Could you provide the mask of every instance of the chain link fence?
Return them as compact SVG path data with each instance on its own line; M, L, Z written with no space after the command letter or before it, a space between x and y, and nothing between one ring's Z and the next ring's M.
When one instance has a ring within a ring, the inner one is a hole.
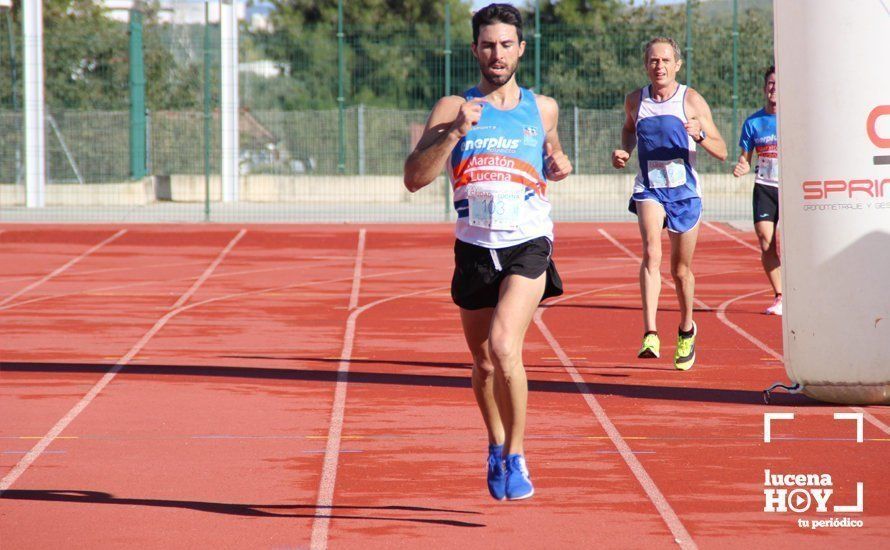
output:
M21 23L11 24L8 11L0 62L0 220L320 221L440 221L453 218L445 178L414 195L401 186L402 163L418 139L429 110L439 97L468 89L478 81L478 69L470 51L469 23L401 29L348 27L339 38L336 25L313 25L294 31L254 27L249 19L242 22L239 43L240 116L240 198L224 204L220 187L220 40L217 22L197 20L192 16L179 21L148 13L142 31L146 108L142 121L145 177L134 179L129 45L132 29L99 13L79 21L45 18L47 207L24 209ZM736 180L730 175L740 123L761 105L762 72L772 63L772 4L764 0L693 2L689 5L630 9L622 21L592 32L589 28L525 22L526 51L517 74L520 84L556 98L560 105L560 139L575 168L575 176L550 187L556 220L624 220L634 172L611 169L610 153L618 145L624 94L647 83L642 63L642 44L655 35L670 35L683 45L689 72L678 75L706 97L731 153L727 163L699 156L708 218L725 220L749 218L751 180Z

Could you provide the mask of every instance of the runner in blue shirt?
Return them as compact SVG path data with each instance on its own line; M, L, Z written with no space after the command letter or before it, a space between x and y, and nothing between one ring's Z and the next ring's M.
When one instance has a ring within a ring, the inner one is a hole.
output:
M778 198L779 194L778 153L776 123L777 101L777 89L775 67L769 67L764 76L764 108L751 115L743 124L739 144L742 152L733 171L733 176L740 177L750 172L750 161L756 150L757 156L753 202L754 227L761 247L761 262L775 294L773 304L764 311L768 315L782 315L782 293L779 255L776 240L776 229L779 217Z

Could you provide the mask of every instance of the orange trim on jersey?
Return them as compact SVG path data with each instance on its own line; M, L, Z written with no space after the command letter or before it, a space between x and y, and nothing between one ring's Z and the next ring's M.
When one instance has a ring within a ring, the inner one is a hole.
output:
M544 195L546 191L546 183L540 176L536 168L523 160L512 157L494 154L483 154L479 155L473 155L462 161L452 172L452 180L454 189L479 181L493 181L474 177L487 168L492 172L499 172L500 178L494 181L507 181L521 184L534 190L537 194ZM527 173L530 177L508 172L500 172L498 168L507 168ZM477 169L472 172L466 173L470 168ZM491 159L496 162L486 162L486 159ZM508 166L504 166L498 161L509 164Z

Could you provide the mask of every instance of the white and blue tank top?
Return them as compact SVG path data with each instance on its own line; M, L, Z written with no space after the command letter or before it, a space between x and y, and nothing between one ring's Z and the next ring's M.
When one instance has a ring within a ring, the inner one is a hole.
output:
M684 102L687 86L679 84L677 90L670 98L660 102L651 98L649 85L640 89L640 102L636 120L637 149L640 168L634 183L634 194L653 196L662 202L672 202L700 196L699 178L695 168L696 144L688 134L684 125L688 122L685 111Z
M534 94L529 90L520 87L520 102L511 110L500 110L484 102L480 120L454 148L447 166L453 192L454 206L458 216L455 233L458 240L487 248L502 248L519 244L543 236L553 239L553 225L550 215L551 206L546 196L547 183L544 174L544 152L545 132ZM485 96L475 87L462 94L468 99Z

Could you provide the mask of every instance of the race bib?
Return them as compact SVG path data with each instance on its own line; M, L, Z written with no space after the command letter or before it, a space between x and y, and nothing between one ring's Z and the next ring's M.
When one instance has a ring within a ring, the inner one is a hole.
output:
M770 157L758 156L757 176L764 181L774 182L778 182L778 175L779 167L778 158Z
M673 188L685 185L687 181L685 164L682 159L663 160L649 160L647 163L647 174L651 188Z
M524 192L520 189L498 189L494 187L485 188L475 185L470 185L468 191L469 213L469 225L477 227L481 227L493 230L515 230L519 225L521 207L524 201Z

